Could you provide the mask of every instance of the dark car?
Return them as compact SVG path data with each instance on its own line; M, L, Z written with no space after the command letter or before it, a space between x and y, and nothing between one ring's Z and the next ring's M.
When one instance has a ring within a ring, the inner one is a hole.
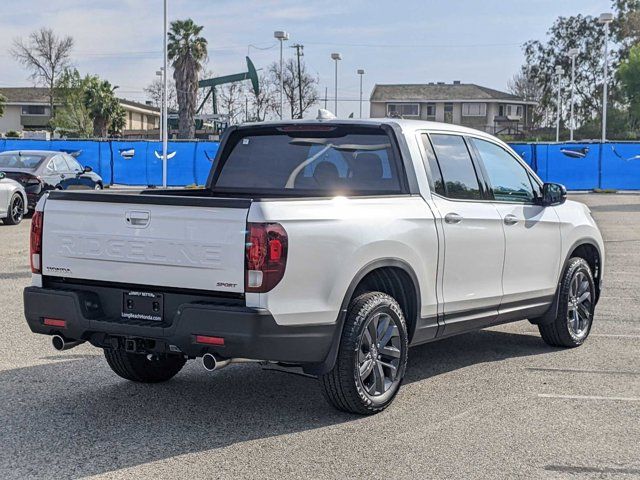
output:
M43 193L50 190L83 189L99 190L103 188L103 179L88 166L82 167L74 157L64 152L54 151L20 150L22 151L8 151L0 153L0 171L4 172L8 178L18 181L24 188L27 194L29 210L33 210Z

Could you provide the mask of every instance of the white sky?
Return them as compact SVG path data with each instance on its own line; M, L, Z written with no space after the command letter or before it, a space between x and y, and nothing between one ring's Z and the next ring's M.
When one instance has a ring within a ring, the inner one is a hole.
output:
M321 98L327 85L333 98L333 62L329 55L336 50L344 56L339 66L339 112L342 117L358 110L358 68L365 68L364 96L367 100L374 83L414 83L459 80L504 90L508 80L522 64L521 44L530 39L542 39L556 17L580 13L594 16L611 9L611 0L398 0L394 2L378 0L305 0L169 0L170 19L190 17L205 27L202 33L209 41L209 68L218 76L246 70L244 58L251 44L266 50L250 48L250 56L259 69L280 57L273 30L286 30L291 34L289 44L305 44L305 59L310 71L320 77ZM59 33L73 36L76 42L73 54L74 64L83 73L97 74L119 86L119 95L134 100L145 100L143 88L151 82L162 62L162 0L3 0L0 18L0 87L30 85L27 73L8 53L13 38L27 35L36 28L47 25ZM294 50L286 47L284 55L293 56Z

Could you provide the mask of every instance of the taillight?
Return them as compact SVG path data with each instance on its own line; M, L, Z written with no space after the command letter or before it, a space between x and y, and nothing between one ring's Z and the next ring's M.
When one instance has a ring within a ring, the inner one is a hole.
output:
M287 234L282 225L275 223L247 223L245 270L245 288L247 292L262 293L269 291L277 285L284 275L287 257L288 241Z
M43 211L35 211L32 218L30 238L30 261L32 273L37 274L41 273L42 251L43 216Z

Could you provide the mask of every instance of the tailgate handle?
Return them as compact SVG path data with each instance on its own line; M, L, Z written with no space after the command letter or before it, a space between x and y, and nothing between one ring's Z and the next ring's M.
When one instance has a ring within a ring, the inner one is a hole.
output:
M145 227L149 224L150 216L150 212L146 211L127 211L125 217L126 221L129 226L141 228Z

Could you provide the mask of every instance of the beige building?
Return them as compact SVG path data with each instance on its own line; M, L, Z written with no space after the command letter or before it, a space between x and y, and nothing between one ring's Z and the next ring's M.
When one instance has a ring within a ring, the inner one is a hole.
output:
M136 102L124 99L119 99L121 106L126 110L126 124L124 134L129 134L138 131L156 130L159 129L160 123L160 109L149 104Z
M532 108L536 103L508 93L473 84L464 84L455 80L451 85L443 82L422 84L395 84L375 85L370 98L370 118L394 117L411 118L463 125L493 134L514 135L521 135L527 130L530 123Z
M40 130L48 128L52 113L49 104L48 89L36 87L17 87L15 88L0 88L0 94L6 98L4 114L0 118L0 133L5 133L9 131ZM119 100L126 113L126 125L123 134L128 135L159 129L160 119L160 109L151 105L123 99Z

